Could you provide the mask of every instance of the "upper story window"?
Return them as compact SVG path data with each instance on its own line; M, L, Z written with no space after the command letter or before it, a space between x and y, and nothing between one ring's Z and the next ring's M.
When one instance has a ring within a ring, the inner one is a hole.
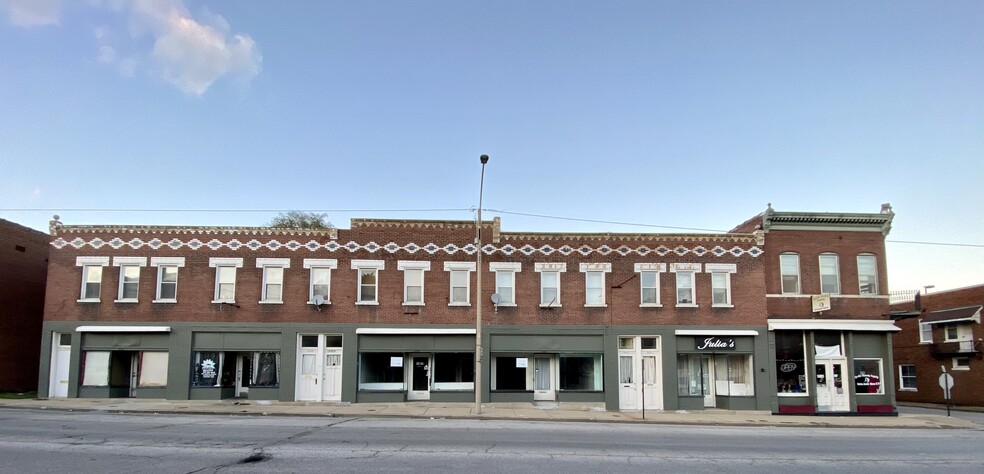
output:
M382 260L353 260L351 263L351 268L358 271L358 283L356 305L378 305L378 281L379 271L384 269L386 263Z
M120 278L117 298L115 302L122 303L134 303L138 301L140 273L140 268L146 265L147 261L146 257L113 257L113 266L120 267Z
M605 274L611 272L611 263L581 263L579 266L581 272L585 274L585 307L606 307Z
M178 269L185 265L185 257L151 257L150 266L158 268L157 277L157 283L154 303L175 303L178 277Z
M235 303L235 298L236 278L237 268L241 268L243 264L243 258L228 258L212 257L209 261L209 266L216 269L215 287L213 303Z
M535 263L535 272L540 273L540 307L557 307L561 306L561 300L560 285L561 273L566 272L566 263Z
M640 306L647 307L657 307L661 306L660 295L660 273L665 272L666 268L665 263L636 263L634 266L634 271L640 274Z
M800 279L800 274L799 255L794 253L782 253L780 257L781 290L783 294L801 294Z
M403 305L424 305L424 272L430 270L430 261L404 261L402 260L398 262L398 269L404 271L404 292Z
M819 256L820 270L820 281L821 285L820 292L824 294L840 294L839 277L839 268L838 255L831 253L824 253Z
M521 272L521 263L517 262L491 262L489 265L489 270L495 273L495 278L496 282L495 287L500 299L498 306L516 306L516 298L515 293L516 285L515 281L516 273Z
M863 254L857 256L857 264L859 284L859 295L878 295L877 261L875 256L870 254Z
M919 335L921 344L933 342L933 329L931 323L925 323L920 320L919 325Z
M470 305L470 272L476 271L476 262L444 262L444 270L450 273L450 281L449 306L466 306Z
M262 269L262 284L261 299L259 303L264 304L279 304L283 302L284 270L290 267L290 259L286 258L256 258L256 267Z
M102 274L102 267L109 266L109 257L83 257L81 256L76 258L76 266L82 267L82 273L80 297L79 302L98 302L100 297Z
M308 304L331 304L330 292L331 286L331 271L337 268L337 259L303 259L303 267L310 270L309 291Z
M697 263L675 263L670 265L670 271L676 274L676 306L687 307L696 307L695 292L696 292L695 283L695 274L701 270L701 264Z
M710 263L705 265L705 272L711 273L712 293L712 307L732 307L731 288L731 274L736 273L737 269L736 264L716 264Z

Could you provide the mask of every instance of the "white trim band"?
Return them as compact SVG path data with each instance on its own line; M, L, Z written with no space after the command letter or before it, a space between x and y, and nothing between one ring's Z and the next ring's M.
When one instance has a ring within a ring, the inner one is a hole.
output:
M889 321L877 320L851 320L831 319L827 320L815 319L774 319L768 321L768 325L769 331L780 330L834 330L857 331L892 332L898 332L902 330Z
M276 267L290 268L290 258L257 258L255 263L257 268L262 268L267 266Z
M113 267L126 266L136 266L145 267L147 264L147 257L113 257Z
M724 330L702 329L681 329L675 330L674 334L678 336L758 336L760 331L754 330Z

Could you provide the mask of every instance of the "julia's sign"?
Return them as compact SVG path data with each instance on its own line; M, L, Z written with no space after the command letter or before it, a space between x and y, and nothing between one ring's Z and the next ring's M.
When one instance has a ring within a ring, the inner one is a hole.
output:
M702 351L731 351L735 350L735 342L734 338L708 337L702 340L696 340L696 349Z

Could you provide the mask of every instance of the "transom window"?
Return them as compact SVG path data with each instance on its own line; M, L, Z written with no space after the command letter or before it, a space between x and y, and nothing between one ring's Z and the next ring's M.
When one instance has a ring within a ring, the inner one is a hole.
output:
M861 254L857 258L859 285L859 294L864 295L878 295L877 269L877 263L875 255Z
M353 260L351 263L353 269L358 271L358 283L356 304L363 305L374 305L378 304L378 274L380 270L384 269L384 260Z
M826 294L840 294L839 277L839 270L838 255L830 253L820 254L819 260L820 266L821 293Z
M331 304L330 291L331 293L331 271L337 267L337 259L304 259L303 264L304 268L309 269L310 274L308 304Z
M801 294L800 279L799 255L794 253L785 253L780 255L781 290L783 294Z

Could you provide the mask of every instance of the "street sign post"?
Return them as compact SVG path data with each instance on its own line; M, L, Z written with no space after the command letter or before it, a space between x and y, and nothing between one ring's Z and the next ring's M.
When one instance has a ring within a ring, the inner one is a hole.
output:
M944 397L946 401L947 409L947 415L950 416L950 408L951 390L954 384L953 376L946 372L945 366L941 366L942 373L939 378L939 383L940 387L944 390Z

